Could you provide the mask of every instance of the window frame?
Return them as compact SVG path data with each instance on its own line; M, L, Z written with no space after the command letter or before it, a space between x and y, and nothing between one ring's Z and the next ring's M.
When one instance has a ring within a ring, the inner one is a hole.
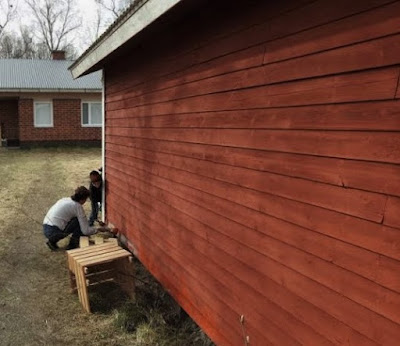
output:
M51 100L35 100L34 103L33 107L34 111L34 127L37 128L50 128L54 127L54 122L53 105L53 101ZM50 124L43 125L37 123L37 112L36 105L40 103L43 104L50 104L50 120L51 120Z
M86 101L82 100L81 105L81 126L84 127L101 127L103 126L102 121L103 123L103 119L101 119L101 123L99 124L92 124L91 121L91 104L100 104L101 106L101 113L103 110L103 105L101 101ZM88 124L84 124L83 121L83 106L84 104L88 104Z

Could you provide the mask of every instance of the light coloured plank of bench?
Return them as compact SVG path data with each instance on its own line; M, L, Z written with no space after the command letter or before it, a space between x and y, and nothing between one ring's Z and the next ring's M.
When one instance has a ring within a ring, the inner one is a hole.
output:
M78 248L66 251L67 254L72 254L84 252L89 252L94 251L99 248L107 247L116 245L110 242L108 242L98 245L93 245L86 248Z
M115 251L117 251L123 249L116 245L108 247L107 248L97 249L97 251L88 252L76 254L71 257L76 260L78 259L90 257Z
M103 263L117 259L131 256L132 254L125 250L120 250L115 252L108 254L96 256L88 259L82 260L82 262L80 262L81 265L86 266L94 265Z
M75 275L76 283L78 294L79 300L83 308L86 310L84 299L84 293L83 289L84 281L82 281L82 277L80 274L80 267L77 262L74 262L74 271Z
M81 266L78 263L78 274L80 278L80 285L82 297L82 304L86 312L90 313L91 312L89 299L88 294L88 290L85 275L84 270L85 272L85 267Z
M104 243L104 238L98 235L95 235L94 239L95 243L95 245L99 245Z
M83 236L81 236L79 242L79 246L80 248L84 248L89 247L89 237Z

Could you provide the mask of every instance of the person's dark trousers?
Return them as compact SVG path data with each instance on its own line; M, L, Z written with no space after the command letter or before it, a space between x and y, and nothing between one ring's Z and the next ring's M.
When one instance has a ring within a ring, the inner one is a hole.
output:
M64 232L68 234L72 234L70 241L70 242L67 248L71 249L79 246L79 242L80 236L83 236L83 234L80 227L78 219L75 217L69 222L64 230Z
M93 226L94 225L94 221L97 220L99 211L99 203L97 202L91 201L91 213L89 219L89 226Z
M66 237L70 234L72 234L69 244L67 248L73 248L78 247L79 243L79 238L83 235L81 231L78 219L75 217L68 223L64 230L59 229L57 226L52 226L45 224L43 226L44 234L49 240L53 245L57 243L60 240Z

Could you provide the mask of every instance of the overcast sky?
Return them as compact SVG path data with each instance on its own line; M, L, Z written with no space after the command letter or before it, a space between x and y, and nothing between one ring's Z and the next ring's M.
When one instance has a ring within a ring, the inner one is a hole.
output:
M76 37L73 42L76 44L76 48L80 53L88 47L92 40L87 36L89 36L88 29L94 26L96 15L96 5L94 0L76 0L79 10L82 16L82 28L77 30L75 33ZM18 0L18 13L17 17L13 22L7 29L8 30L19 31L19 27L21 24L26 25L32 24L32 17L27 6L23 0ZM105 16L105 20L111 21L111 16L105 11L103 11L103 15Z

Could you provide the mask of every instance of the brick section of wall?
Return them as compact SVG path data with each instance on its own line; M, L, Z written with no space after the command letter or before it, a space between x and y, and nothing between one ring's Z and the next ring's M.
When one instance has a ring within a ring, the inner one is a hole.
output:
M97 127L82 127L81 122L81 99L53 99L53 127L49 128L42 128L34 127L34 99L21 99L19 102L20 124L20 137L21 143L44 142L55 142L59 143L64 141L67 142L75 141L79 142L84 141L101 141L101 128Z
M17 140L19 136L18 121L18 100L0 100L0 124L2 128L2 137L11 140Z

